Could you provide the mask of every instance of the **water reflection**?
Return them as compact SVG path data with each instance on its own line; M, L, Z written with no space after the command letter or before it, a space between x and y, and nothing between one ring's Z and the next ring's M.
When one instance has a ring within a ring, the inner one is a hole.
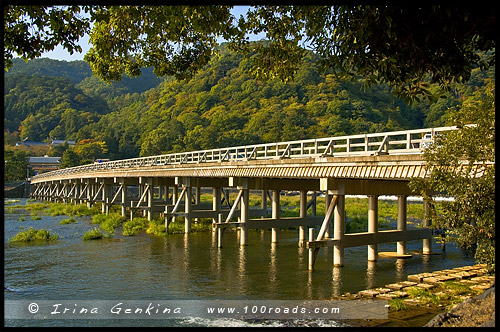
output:
M367 287L369 289L374 288L376 284L376 279L375 281L377 262L375 261L367 261L366 277Z
M342 267L333 267L332 272L332 295L333 297L337 297L341 295L342 294L341 290L342 286Z

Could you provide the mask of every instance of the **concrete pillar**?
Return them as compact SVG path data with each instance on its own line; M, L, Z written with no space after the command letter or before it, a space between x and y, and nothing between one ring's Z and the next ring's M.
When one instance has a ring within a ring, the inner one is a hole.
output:
M272 193L272 218L275 219L280 219L280 191L278 190L273 190ZM271 232L271 242L276 244L279 240L279 228L272 228Z
M399 195L401 196L398 196L398 209L397 230L400 231L406 231L407 221L407 196L403 195ZM397 254L400 255L405 255L406 253L406 242L404 241L400 241L402 242L397 242Z
M265 210L265 215L264 215L260 218L267 218L267 190L262 190L261 201L261 207L264 212Z
M154 191L153 178L148 178L147 180L147 184L146 189L147 187L148 191L146 195L147 203L147 220L151 222L153 215L153 210L152 212L154 200Z
M311 214L312 216L316 216L316 208L317 202L316 197L317 199L317 194L315 190L312 195L313 205L312 203L311 210Z
M216 228L217 232L217 243L218 248L221 248L222 246L222 238L224 229L222 227L218 227ZM218 214L218 220L217 218L218 223L222 223L223 222L223 218L222 214ZM219 198L220 196L220 191L219 193Z
M424 198L423 202L424 214L423 226L426 227L430 227L431 225L431 220L427 217L428 211L430 207L430 202ZM423 239L423 254L426 255L430 255L431 253L431 238L425 238L427 239Z
M172 203L174 206L177 201L178 197L178 186L176 185L173 186L172 201Z
M79 183L75 183L74 194L74 203L76 206L79 202L78 201L78 197L80 193L80 188L81 188Z
M369 198L368 222L368 233L378 233L378 196L374 195L370 195ZM368 245L368 261L372 262L377 261L378 257L378 244Z
M243 189L243 194L240 201L241 215L241 223L243 223L243 225L240 229L240 246L244 246L247 245L248 227L247 229L246 223L248 222L249 218L249 189ZM244 187L248 188L248 185Z
M123 183L121 195L121 216L124 217L126 216L126 208L127 190L127 183L126 185L124 181Z
M214 187L212 191L213 192L212 207L213 211L217 212L214 214L217 216L218 216L221 208L221 192L219 187ZM218 217L215 217L214 216L213 221L214 223L218 222Z
M103 204L102 202L101 212L106 214L107 216L109 213L109 206L108 204L110 200L111 186L110 184L104 184L103 188L102 189L102 196Z
M307 209L307 191L301 189L300 194L299 213L299 217L301 218L305 218L307 214L306 207ZM299 226L299 247L303 247L306 240L306 227L304 226Z
M342 194L337 197L337 204L334 210L334 238L341 241L339 245L334 245L333 250L333 260L334 266L344 266L344 251L343 242L345 231L345 196L346 195Z
M191 203L192 191L192 187L188 186L186 189L185 194L185 214L186 212L185 221L185 233L190 233L191 229L191 215L190 217L192 205Z
M308 269L309 271L313 271L314 269L314 248L310 248L308 254ZM314 228L309 228L309 242L314 241Z
M88 187L87 188L87 195L86 201L88 209L89 208L91 208L92 204L91 200L93 197L94 189L93 191L94 187L93 183L90 182L90 180L87 180Z

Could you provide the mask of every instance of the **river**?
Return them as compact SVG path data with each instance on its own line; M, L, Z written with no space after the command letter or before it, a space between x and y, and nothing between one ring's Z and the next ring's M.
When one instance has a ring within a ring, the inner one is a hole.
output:
M381 258L375 263L367 263L367 247L348 248L345 252L345 267L332 268L332 248L321 248L313 272L308 272L308 251L297 246L298 230L281 230L279 243L272 246L270 230L249 231L247 246L240 248L236 231L224 233L222 248L217 248L217 240L212 232L169 235L165 237L156 237L143 233L128 237L122 235L119 227L111 239L82 241L82 233L95 227L91 222L91 217L76 217L78 223L62 225L58 223L67 216L42 216L41 220L31 220L29 213L21 209L15 209L13 213L4 212L4 300L43 301L69 300L74 301L111 300L115 301L132 300L156 301L167 300L253 300L323 300L349 292L354 292L405 280L408 275L474 264L474 259L449 243L443 254L426 256L416 254L410 259L397 259ZM291 322L276 320L264 322L227 318L188 317L180 319L60 319L30 320L6 319L5 326L262 326L286 326ZM8 243L8 239L18 233L21 227L51 230L59 236L59 240L45 243ZM338 322L330 320L312 322L302 321L291 324L315 326L339 326ZM422 241L412 241L407 244L409 250L422 250ZM379 251L395 251L395 244L379 245ZM441 244L433 243L433 252L441 252ZM19 204L26 204L26 198L21 200ZM18 220L23 214L25 221Z

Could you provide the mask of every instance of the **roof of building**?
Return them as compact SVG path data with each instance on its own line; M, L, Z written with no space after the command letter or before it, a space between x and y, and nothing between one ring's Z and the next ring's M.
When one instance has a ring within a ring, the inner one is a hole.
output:
M43 164L51 163L52 164L60 163L60 161L61 157L29 157L29 163L34 164L38 163Z
M67 141L68 145L75 145L75 141L71 140L52 140L51 143L53 145L57 145L62 144Z
M41 145L47 145L46 143L37 141L20 141L22 142L18 142L17 141L16 146L24 145L29 146L38 145L36 146Z

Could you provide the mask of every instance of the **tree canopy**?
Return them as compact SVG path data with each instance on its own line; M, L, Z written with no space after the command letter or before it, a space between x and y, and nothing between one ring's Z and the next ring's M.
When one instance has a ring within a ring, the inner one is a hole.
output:
M451 83L466 80L470 77L471 70L477 67L486 68L494 63L495 35L495 9L485 3L472 3L466 6L457 5L339 6L251 6L246 15L236 18L230 13L231 6L80 6L59 7L35 6L7 6L4 10L4 58L7 69L15 52L26 59L32 59L60 44L70 52L78 50L77 40L88 32L93 46L85 56L95 74L106 81L119 80L124 73L132 77L140 75L142 67L153 67L155 74L174 76L179 79L191 77L210 61L221 37L227 40L233 49L253 57L253 73L262 79L277 78L284 80L293 78L308 49L319 55L318 66L323 72L330 71L342 77L362 77L367 85L384 82L392 86L394 94L410 102L422 97L433 100L437 93L431 93L428 83L438 83L444 91ZM249 34L264 33L267 43L249 44Z

